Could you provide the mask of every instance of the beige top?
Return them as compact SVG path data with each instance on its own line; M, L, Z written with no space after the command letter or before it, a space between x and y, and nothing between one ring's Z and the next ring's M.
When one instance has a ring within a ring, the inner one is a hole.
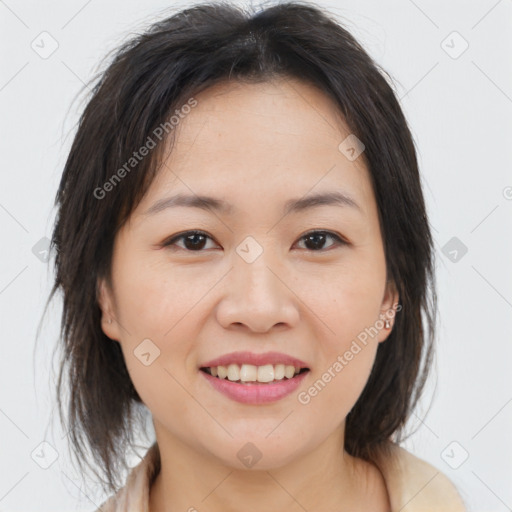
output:
M381 470L385 479L391 505L391 512L466 512L464 505L452 482L443 474L439 470L400 447L394 445L392 457ZM141 461L131 471L124 486L117 493L106 500L96 512L149 512L149 491L154 479L159 471L160 463L158 446L155 441Z

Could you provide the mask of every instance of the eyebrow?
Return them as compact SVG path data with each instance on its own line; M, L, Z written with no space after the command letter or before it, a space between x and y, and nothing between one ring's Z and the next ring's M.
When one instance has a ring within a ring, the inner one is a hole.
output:
M223 200L203 195L192 195L178 194L170 197L161 199L156 202L143 213L147 216L154 215L169 208L176 207L191 207L219 213L232 214L234 209L232 205ZM287 215L291 213L297 213L312 208L325 205L332 206L350 207L362 211L360 207L353 198L342 192L325 192L305 196L298 199L292 199L285 202L283 210L283 215Z

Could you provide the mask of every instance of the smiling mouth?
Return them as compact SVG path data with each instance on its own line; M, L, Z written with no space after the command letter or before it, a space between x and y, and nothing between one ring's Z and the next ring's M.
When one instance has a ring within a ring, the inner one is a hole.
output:
M201 367L200 370L213 377L223 380L227 380L234 383L244 384L248 385L273 384L289 380L309 371L309 368L302 368L289 365L267 365L261 366L232 364L227 366L207 367Z

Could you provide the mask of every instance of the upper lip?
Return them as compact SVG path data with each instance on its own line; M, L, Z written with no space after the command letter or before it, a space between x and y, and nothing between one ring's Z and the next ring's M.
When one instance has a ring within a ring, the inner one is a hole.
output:
M287 354L276 352L254 353L246 351L238 351L224 355L201 364L200 368L208 367L227 366L230 364L236 364L240 365L245 364L249 364L259 366L270 364L274 365L279 364L289 365L302 368L308 368L308 365L303 361Z

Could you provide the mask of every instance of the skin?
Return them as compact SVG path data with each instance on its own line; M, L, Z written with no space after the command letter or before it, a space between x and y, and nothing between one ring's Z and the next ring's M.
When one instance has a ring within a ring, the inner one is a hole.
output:
M112 263L112 289L99 280L103 332L120 343L133 384L151 412L163 467L150 491L150 512L197 509L210 512L262 511L390 510L384 479L375 466L348 455L343 449L345 418L358 399L369 376L379 343L385 341L393 326L381 330L306 406L298 402L297 395L311 386L348 349L359 333L387 315L399 298L392 283L386 281L386 265L376 202L363 156L351 162L337 147L350 134L331 100L313 86L295 80L283 79L261 84L218 84L195 96L199 104L178 124L176 143L149 190L116 237ZM214 390L198 369L205 361L236 350L285 352L306 362L311 370L297 391L279 401L264 405L239 404ZM232 204L232 212L215 212L184 206L168 208L150 216L144 213L157 201L178 193L214 196ZM349 195L360 207L324 205L282 216L284 201L334 189ZM133 353L142 340L150 338L161 354L147 367ZM235 249L251 235L264 251L252 264L240 257ZM251 469L244 466L236 454L248 441L254 444L263 456ZM174 235L196 228L211 237L194 241L199 250L182 238L167 248L162 245ZM348 245L328 236L316 245L303 236L313 230L326 230L340 235Z

